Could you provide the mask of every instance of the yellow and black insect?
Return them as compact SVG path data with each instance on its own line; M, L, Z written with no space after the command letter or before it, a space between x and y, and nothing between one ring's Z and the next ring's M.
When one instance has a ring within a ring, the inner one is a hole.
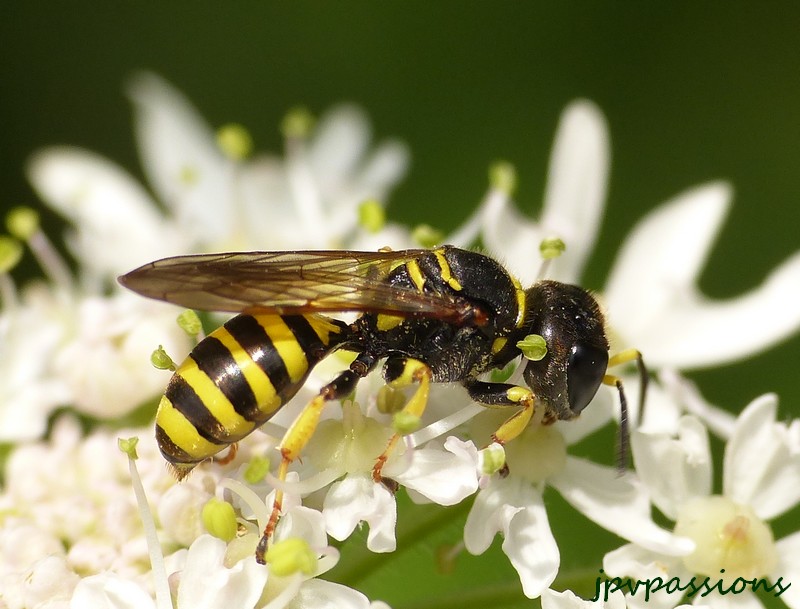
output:
M460 382L476 402L491 406L517 409L496 431L493 439L504 444L522 433L536 411L544 423L575 418L587 406L603 383L618 387L622 405L622 452L626 451L626 407L620 379L607 373L607 367L636 359L644 376L640 353L630 349L609 359L603 316L593 295L579 287L546 279L526 289L497 262L486 255L449 246L437 248L371 252L353 251L305 251L204 254L174 257L152 262L119 278L121 284L141 294L194 309L240 313L200 342L175 372L160 403L155 425L159 449L181 479L198 464L238 441L265 422L300 389L314 366L335 349L347 349L358 354L348 368L323 387L290 427L280 444L282 459L278 475L281 480L312 435L325 402L345 397L382 360L384 380L394 387L417 383L417 388L403 410L420 416L426 406L430 382ZM530 334L543 337L547 353L538 361L527 361L523 374L526 387L480 380L481 373L504 367L522 354L517 343ZM280 513L282 496L280 490L256 555L260 563ZM398 438L394 436L374 466L373 478L380 483L382 468ZM361 315L350 325L324 314L335 312L357 312Z

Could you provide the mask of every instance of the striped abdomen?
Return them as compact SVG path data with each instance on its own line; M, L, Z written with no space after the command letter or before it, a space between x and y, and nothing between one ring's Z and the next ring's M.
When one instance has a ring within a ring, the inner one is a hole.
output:
M341 342L344 324L319 315L254 315L242 314L231 319L199 343L175 372L161 400L156 417L156 437L163 456L173 467L178 478L184 477L196 465L246 436L266 421L301 388L314 365Z

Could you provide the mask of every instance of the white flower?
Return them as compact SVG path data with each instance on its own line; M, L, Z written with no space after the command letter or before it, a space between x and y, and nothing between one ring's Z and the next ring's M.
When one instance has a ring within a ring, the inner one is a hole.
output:
M651 519L648 496L631 472L621 477L616 469L599 465L567 454L567 446L583 437L580 432L593 431L595 422L584 420L573 423L559 422L550 426L532 425L506 446L507 462L510 472L506 478L494 477L478 494L466 522L464 537L466 549L472 554L481 554L489 548L495 535L499 533L504 537L503 548L520 577L524 594L530 598L538 597L555 579L560 563L560 552L550 529L542 496L545 483L555 488L573 507L604 528L656 551L679 554L689 552L692 545L655 525ZM476 418L475 425L485 425L485 430L475 429L478 437L485 436L503 420L491 414ZM486 424L480 419L491 419Z
M600 298L607 313L612 349L633 347L643 352L647 366L683 369L705 367L740 359L774 345L800 328L800 308L783 306L800 298L800 251L770 273L761 286L741 296L724 301L712 301L698 292L697 279L730 205L731 187L720 182L694 187L652 211L640 221L623 244ZM581 100L570 105L563 114L550 162L548 185L540 222L531 221L516 210L506 190L494 188L460 237L467 244L479 233L485 243L525 284L538 280L538 269L530 261L539 259L539 244L544 237L559 236L566 242L566 252L548 267L547 276L567 282L577 282L599 229L603 210L608 158L608 132L602 116L592 104ZM637 404L638 379L626 374L624 383L632 405ZM751 324L752 319L764 320L764 324Z
M77 148L61 146L40 150L30 159L27 170L29 181L43 201L70 222L71 227L66 236L67 244L78 262L83 282L89 290L98 291L113 280L116 276L153 259L185 251L193 244L191 233L166 220L145 189L121 168L98 154Z
M131 82L129 89L136 111L136 130L144 170L160 200L165 204L180 227L194 236L195 246L217 250L234 249L285 249L341 247L357 233L358 206L368 199L384 202L390 190L406 171L408 156L406 148L397 141L386 142L369 152L370 129L363 112L352 106L340 107L323 116L310 139L289 135L285 161L273 156L256 157L245 162L227 157L221 151L214 133L185 98L167 83L152 74L142 74Z
M304 493L315 491L335 480L324 496L323 511L328 533L337 540L345 540L364 521L370 526L367 545L374 552L386 552L395 550L395 528L397 512L394 495L372 479L372 470L393 432L391 427L363 414L355 402L345 402L342 419L331 418L321 422L304 455L305 460L317 473L304 472L309 480L301 486ZM429 443L421 448L413 448L413 439L409 439L410 444L397 447L383 471L384 475L409 489L417 500L432 501L441 505L454 505L476 491L478 486L477 463L479 458L474 444L450 437L443 444Z
M789 607L800 607L800 591L788 584L800 580L800 564L797 559L800 542L800 531L776 542L767 521L787 512L800 501L800 436L797 421L789 425L776 421L777 399L769 394L753 401L739 416L725 450L722 495L712 495L712 463L706 430L696 417L688 414L681 419L677 434L637 432L632 439L637 469L655 504L665 516L675 521L675 532L690 538L696 543L695 551L683 557L670 556L634 544L621 547L605 557L604 566L607 573L642 580L660 577L664 580L677 578L686 584L695 576L699 590L694 600L715 607L725 607L729 599L710 592L716 585L725 591L735 585L742 598L738 602L757 607L761 604L743 582L759 581L775 587L772 594L781 598ZM663 593L650 600L664 607L673 607L681 595ZM634 596L628 600L642 606L643 600ZM701 586L704 577L709 583Z
M800 298L800 252L796 253L769 275L759 287L744 295L725 301L715 302L702 295L696 287L697 279L730 205L731 188L723 183L712 183L687 191L648 214L634 229L623 245L609 277L604 294L612 325L619 334L622 344L635 346L646 354L648 365L657 367L670 366L683 369L715 365L743 358L772 346L796 331L800 325L800 310L783 304ZM749 323L754 319L762 320L759 324Z
M162 391L168 378L165 372L149 365L150 355L159 344L173 357L181 358L188 354L190 340L176 322L176 312L174 307L143 299L133 294L121 292L109 297L83 297L77 304L71 335L54 354L52 365L54 375L63 381L70 391L70 404L78 411L101 419L118 417L128 413Z
M34 155L28 166L28 178L43 200L72 223L66 240L79 265L79 282L55 273L60 288L61 326L40 324L42 340L4 341L4 357L15 361L4 389L15 392L10 402L27 408L6 433L34 436L41 432L45 418L56 405L69 405L98 419L124 415L158 393L165 383L164 375L148 365L150 353L160 344L178 361L188 352L188 340L174 323L175 307L146 301L131 294L117 295L116 276L153 259L201 250L313 248L339 246L363 237L356 208L367 199L382 202L405 171L408 155L403 145L391 141L369 151L369 126L361 110L345 106L324 116L311 138L290 136L286 160L271 156L247 160L226 155L211 129L181 94L154 75L142 74L130 84L130 92L136 108L136 123L144 167L161 202L167 206L166 216L142 186L123 170L95 153L66 147L47 148ZM409 245L408 232L394 230L390 245ZM53 377L22 386L19 381L41 377L45 368ZM38 348L54 355L33 353ZM59 271L68 267L58 260Z
M11 298L17 299L14 291L4 296L0 316L0 442L11 442L33 440L44 434L48 418L55 408L68 403L71 393L63 380L53 376L51 355L63 339L66 329L65 325L58 315L56 302L51 303L51 297L41 285L30 285L22 296L21 302L8 303Z
M621 591L615 590L606 595L604 589L599 589L593 600L584 600L568 590L559 592L549 589L543 592L541 599L543 609L626 609L626 598ZM679 609L689 609L690 605L681 605ZM698 609L698 604L693 606Z
M590 101L572 102L563 113L551 155L544 203L540 223L533 222L514 208L507 189L494 188L475 215L475 222L467 225L479 232L487 248L502 259L524 285L529 285L538 279L539 244L547 237L560 237L568 245L564 254L554 261L548 272L549 277L567 282L574 282L578 279L595 241L604 209L606 184L610 157L607 130L602 114ZM458 237L460 242L467 246L477 236L474 232L462 229Z

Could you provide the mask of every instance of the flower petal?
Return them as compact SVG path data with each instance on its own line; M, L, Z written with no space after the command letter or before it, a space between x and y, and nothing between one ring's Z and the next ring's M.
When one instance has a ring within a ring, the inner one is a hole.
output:
M632 475L620 476L615 469L598 465L586 460L568 456L565 470L548 480L573 507L604 528L646 548L669 555L683 555L692 551L694 545L691 541L677 536L657 526L650 517L649 498L641 484L636 483Z
M604 208L610 157L608 129L604 117L598 107L588 100L575 100L562 113L551 155L541 223L546 234L560 236L568 246L563 255L554 261L547 276L568 281L579 279L587 258L593 247L598 233Z
M584 600L569 590L561 592L550 589L548 589L543 592L541 599L542 609L597 609L601 608L610 609L626 609L626 601L622 592L618 591L610 593L605 601L601 595L597 601Z
M184 568L181 572L177 603L178 607L190 607L194 609L226 609L230 607L245 609L253 608L261 596L267 580L268 570L257 563L253 557L236 563L231 569L224 566L226 543L209 535L201 535L189 548Z
M646 427L648 431L677 429L677 422L681 409L699 418L708 428L711 432L723 439L728 439L732 435L735 425L736 417L728 412L707 402L700 393L696 385L684 377L677 370L666 368L658 372L659 380L664 389L661 393L667 393L672 397L654 408L648 407L645 424L640 429ZM670 423L668 418L660 416L664 411L669 412L668 417L674 417L674 422Z
M464 534L465 547L471 554L480 554L488 548L497 532L504 536L502 548L519 575L525 596L536 599L554 581L560 562L560 554L551 530L540 492L519 477L512 476L506 479L494 479L489 487L480 491L467 518Z
M800 327L800 308L784 306L800 298L800 253L794 255L769 275L761 286L739 297L719 302L708 300L696 289L696 280L729 207L730 187L723 183L712 183L686 192L648 214L634 229L622 248L609 278L605 294L610 320L625 344L634 345L644 353L650 366L700 367L732 361L773 345ZM750 323L752 319L762 320L758 325Z
M615 402L617 393L615 389L606 388L598 391L590 403L577 418L567 421L558 421L554 424L562 434L567 445L574 445L607 424L616 414L618 419L619 405ZM628 386L626 383L626 392Z
M317 186L320 192L334 192L341 187L341 182L350 178L357 169L368 148L371 136L371 129L365 113L357 106L350 104L345 104L330 109L321 116L308 147L308 160L317 182Z
M367 597L358 591L341 584L318 579L312 579L303 583L297 594L292 601L291 607L322 609L370 609L370 603Z
M81 579L75 588L70 605L71 609L155 609L156 605L150 595L141 588L137 583L123 578L111 572L106 572Z
M800 501L800 446L790 433L786 423L776 423L777 397L773 394L766 394L750 403L738 417L734 432L725 449L723 487L725 495L740 503L750 505L760 518L771 519L790 509Z
M603 560L603 567L606 577L615 583L603 583L603 592L607 585L609 590L615 589L616 577L621 579L620 585L625 586L627 606L632 609L672 609L681 598L681 594L677 593L669 594L665 587L658 589L662 584L675 579L683 586L688 584L692 575L683 565L681 560L648 550L634 544L628 544L606 554Z
M680 506L689 498L708 495L711 491L712 477L712 464L707 432L701 422L693 416L684 416L678 421L677 438L668 433L650 433L637 431L632 434L632 447L638 474L650 493L653 502L669 519L676 520Z
M290 538L298 538L306 540L310 547L317 549L326 547L328 542L324 515L317 510L301 505L296 505L288 509L282 517L275 539L280 540Z
M567 245L565 253L552 262L547 274L550 278L573 282L577 280L596 238L604 205L609 158L607 130L603 117L597 108L588 101L576 101L565 109L556 136L550 163L547 192L541 220L537 223L518 210L506 194L494 188L482 204L483 239L488 249L502 254L510 268L524 285L529 285L538 279L538 265L530 263L541 258L538 246L545 237L560 237ZM457 234L461 237L468 235L475 222L469 221Z
M417 492L440 505L447 506L456 504L478 490L478 450L471 441L462 441L452 435L445 442L443 448L426 447L414 451L411 466L403 472L396 475L387 470L387 475L407 488Z
M72 241L74 253L80 260L82 267L108 277L127 271L156 257L172 254L181 248L183 241L158 213L154 203L142 187L125 171L99 155L78 148L54 147L39 151L30 159L27 169L28 179L41 198L50 206L70 221L76 229Z
M395 529L397 515L395 501L391 494L383 485L374 483L369 475L348 475L343 480L332 485L327 494L323 504L323 512L328 532L331 536L340 541L346 539L362 521L368 522L370 528L367 543L368 548L374 552L391 552L396 548Z
M136 132L143 169L161 201L171 208L178 219L184 232L199 238L201 242L220 240L231 233L231 224L238 219L232 211L233 203L229 185L229 163L218 149L213 132L191 103L176 89L155 74L141 73L131 80L128 87L128 94L134 104Z
M782 589L786 590L779 597L792 609L800 609L800 586L796 585L800 580L800 530L776 542L776 549L779 556L779 563L774 572L769 574L772 584L777 586L773 592L776 596Z

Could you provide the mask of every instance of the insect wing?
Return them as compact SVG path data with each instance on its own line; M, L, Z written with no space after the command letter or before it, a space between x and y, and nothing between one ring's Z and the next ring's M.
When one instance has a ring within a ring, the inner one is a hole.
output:
M285 314L316 312L372 311L400 314L416 314L444 319L461 320L466 315L465 303L446 294L421 292L417 290L392 285L386 281L392 270L427 253L426 249L383 252L331 251L251 252L189 255L163 259L145 265L119 278L122 285L145 296L200 310L235 312L259 312Z

